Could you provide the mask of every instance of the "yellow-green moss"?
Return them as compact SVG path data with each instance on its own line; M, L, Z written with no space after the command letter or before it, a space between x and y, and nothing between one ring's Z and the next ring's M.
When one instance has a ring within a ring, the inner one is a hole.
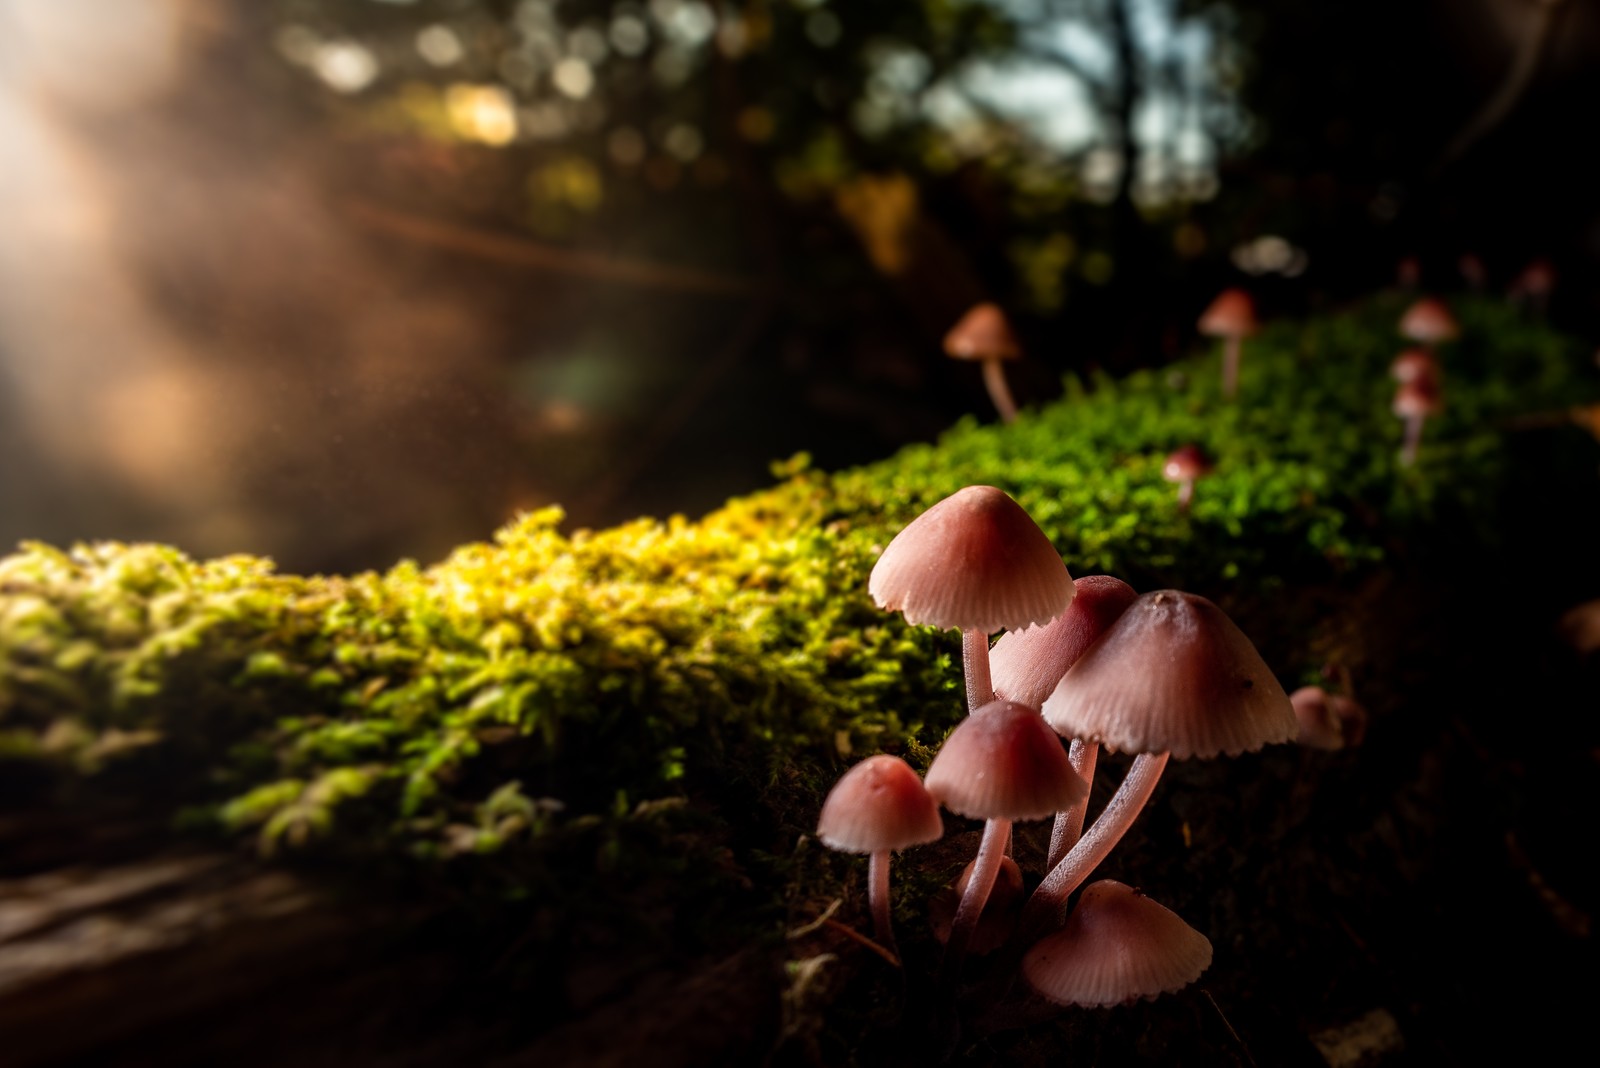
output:
M954 637L909 628L870 605L864 580L882 544L915 512L966 483L991 483L1012 492L1053 538L1075 573L1115 572L1139 584L1256 590L1350 578L1379 564L1392 540L1436 538L1443 517L1492 530L1494 495L1505 474L1504 419L1513 412L1559 408L1589 399L1590 378L1574 346L1487 303L1462 308L1466 336L1446 354L1448 412L1427 431L1417 467L1398 466L1399 421L1391 415L1394 303L1378 302L1358 313L1275 327L1247 345L1238 404L1219 400L1214 354L1117 382L1069 383L1065 399L1006 428L965 421L935 445L912 447L879 464L830 476L791 461L778 484L692 523L680 517L562 535L556 509L521 517L488 543L464 546L441 564L335 578L279 575L266 560L240 556L199 563L166 546L101 544L62 550L32 543L0 564L0 758L58 769L49 796L123 787L109 769L159 765L166 785L157 803L185 807L190 820L254 838L266 852L291 848L438 856L523 849L570 830L668 819L658 799L734 793L781 809L790 790L809 806L842 755L933 740L960 711ZM1159 471L1166 452L1193 440L1218 463L1185 514Z

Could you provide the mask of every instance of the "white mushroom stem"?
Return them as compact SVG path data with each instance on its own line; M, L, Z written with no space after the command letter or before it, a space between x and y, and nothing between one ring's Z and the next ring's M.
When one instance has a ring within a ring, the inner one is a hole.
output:
M1222 376L1223 395L1231 399L1236 395L1237 389L1241 351L1241 338L1237 335L1229 335L1224 342Z
M1405 431L1400 458L1402 465L1409 466L1415 463L1420 445L1425 417L1420 414L1405 416Z
M1186 478L1180 481L1177 502L1180 510L1187 511L1190 505L1193 495L1196 480L1192 478Z
M870 854L869 867L869 904L874 923L875 936L879 944L898 955L898 951L892 931L889 889L889 876L891 857L889 850L879 850Z
M1097 820L1041 882L1026 905L1020 925L1022 934L1019 944L1026 945L1063 922L1068 899L1119 842L1148 801L1168 762L1169 753L1140 754L1134 761L1121 785Z
M987 358L982 361L982 374L988 392L1003 422L1008 424L1014 422L1017 416L1017 407L1008 385L1001 360L996 358Z
M963 664L969 715L995 700L990 667L990 648L987 634L978 630L963 630Z
M1056 815L1053 825L1046 867L1047 871L1055 868L1080 838L1089 800L1087 794L1082 802ZM1099 749L1098 743L1075 739L1070 743L1069 760L1077 775L1092 787Z
M993 819L987 821L977 856L953 921L941 968L942 984L949 988L954 988L971 940L1000 869L1013 821L1009 819Z

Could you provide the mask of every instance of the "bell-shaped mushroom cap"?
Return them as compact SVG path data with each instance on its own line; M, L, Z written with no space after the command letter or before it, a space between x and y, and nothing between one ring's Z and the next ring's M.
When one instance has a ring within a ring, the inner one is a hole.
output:
M1290 700L1299 724L1298 743L1306 747L1327 750L1337 750L1343 748L1345 743L1339 721L1331 705L1329 695L1321 687L1307 686L1299 689L1290 695Z
M822 807L817 833L820 840L831 849L861 853L896 850L937 840L944 833L938 805L914 770L901 759L881 753L856 764L834 785Z
M1176 758L1233 755L1297 737L1298 726L1288 697L1249 639L1217 606L1203 597L1167 589L1141 595L1097 643L1078 660L1043 706L1044 718L1063 736L1099 742L1114 751L1148 753L1168 751Z
M951 358L966 360L1003 359L1012 360L1020 358L1021 349L1007 317L1000 307L993 303L985 302L973 306L944 337L944 349Z
M1205 310L1198 321L1198 329L1202 334L1214 337L1238 337L1253 333L1257 328L1253 298L1244 289L1231 288L1223 291Z
M1073 663L1107 630L1138 595L1128 584L1111 576L1099 575L1076 579L1076 596L1065 612L1048 624L1007 632L990 650L991 671L995 696L1038 709Z
M1420 416L1430 416L1439 413L1443 407L1443 399L1437 383L1423 379L1402 382L1393 400L1392 409L1395 415L1406 418Z
M1045 623L1064 612L1077 592L1066 566L1041 529L1013 499L992 486L968 486L926 510L897 534L874 566L869 579L869 591L880 608L903 611L907 622L988 633Z
M1198 478L1208 473L1212 467L1210 460L1199 446L1192 444L1186 444L1174 450L1167 458L1163 467L1163 477L1169 482L1182 482Z
M1399 332L1407 338L1424 343L1431 343L1450 340L1459 335L1459 328L1449 308L1439 300L1427 297L1418 300L1409 307L1400 320Z
M1391 365L1391 376L1401 383L1416 381L1436 383L1440 377L1441 373L1438 361L1426 349L1414 348L1403 351Z
M1092 1007L1118 1005L1173 992L1195 981L1212 962L1211 942L1167 908L1122 883L1103 879L1086 888L1063 929L1038 942L1024 957L1022 970L1029 983L1047 999L1059 1004Z
M928 770L926 790L953 812L975 819L1040 819L1065 810L1087 798L1088 785L1074 772L1058 737L1051 732L1035 709L1009 701L995 701L983 706L961 722L947 739Z

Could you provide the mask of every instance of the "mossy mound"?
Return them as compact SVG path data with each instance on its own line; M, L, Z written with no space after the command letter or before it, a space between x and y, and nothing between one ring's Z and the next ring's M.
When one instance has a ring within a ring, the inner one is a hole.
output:
M961 714L956 636L911 629L869 603L865 578L881 546L911 515L965 484L990 483L1009 491L1047 531L1075 574L1113 572L1143 589L1170 585L1243 601L1313 584L1357 584L1399 546L1493 538L1508 468L1507 438L1526 413L1560 413L1594 397L1594 375L1576 345L1489 303L1461 304L1464 338L1445 351L1447 408L1413 468L1398 464L1401 424L1389 411L1398 302L1380 299L1355 312L1274 326L1246 345L1238 403L1221 400L1214 354L1119 381L1069 382L1065 399L1003 428L966 420L933 445L911 447L878 464L830 476L791 461L778 484L694 522L679 518L562 535L555 509L532 514L438 564L344 577L295 577L251 556L197 562L159 545L29 546L0 562L0 748L11 805L70 806L108 795L134 799L198 829L252 837L267 854L293 849L328 858L516 857L500 889L529 894L530 875L579 837L610 864L628 847L682 832L686 800L739 798L755 807L711 820L804 829L844 757L884 748L917 754ZM1200 444L1217 464L1185 513L1160 473L1165 454L1188 441ZM1574 427L1560 447L1592 464L1593 444Z

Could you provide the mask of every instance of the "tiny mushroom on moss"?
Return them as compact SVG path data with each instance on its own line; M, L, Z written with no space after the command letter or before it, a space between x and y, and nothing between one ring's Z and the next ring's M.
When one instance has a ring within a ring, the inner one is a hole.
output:
M882 609L903 612L908 623L961 630L969 712L992 701L988 637L991 633L1046 623L1063 613L1077 593L1072 578L1047 536L1018 504L997 487L970 485L932 506L901 529L878 559L869 577L869 593Z
M1436 298L1424 297L1411 304L1400 320L1399 329L1401 335L1431 350L1439 343L1452 340L1459 335L1459 327L1448 306Z
M1255 332L1258 327L1253 299L1245 290L1237 288L1225 289L1205 310L1198 321L1198 329L1204 335L1223 339L1222 389L1224 397L1233 398L1237 391L1241 355L1242 339Z
M1211 942L1170 910L1134 889L1114 880L1100 880L1086 888L1064 927L1032 947L1023 959L1022 970L1030 985L1047 999L1065 1006L1104 1007L1125 1004L1177 991L1198 979L1213 959Z
M983 302L971 307L944 337L945 353L953 359L980 362L986 388L1003 422L1010 423L1016 419L1017 408L1005 377L1003 362L1020 359L1021 348L1005 312L993 302Z
M840 851L869 854L869 903L878 942L893 950L895 946L890 918L889 891L890 852L937 840L944 833L938 805L914 770L901 759L881 753L859 762L841 777L827 796L818 821L817 836L827 847Z
M1391 365L1391 376L1400 383L1419 381L1436 384L1441 380L1442 374L1438 361L1426 348L1409 348L1400 353Z
M1178 485L1177 503L1180 511L1187 511L1192 500L1196 480L1209 473L1214 465L1198 445L1186 444L1179 447L1169 454L1163 465L1163 478Z

